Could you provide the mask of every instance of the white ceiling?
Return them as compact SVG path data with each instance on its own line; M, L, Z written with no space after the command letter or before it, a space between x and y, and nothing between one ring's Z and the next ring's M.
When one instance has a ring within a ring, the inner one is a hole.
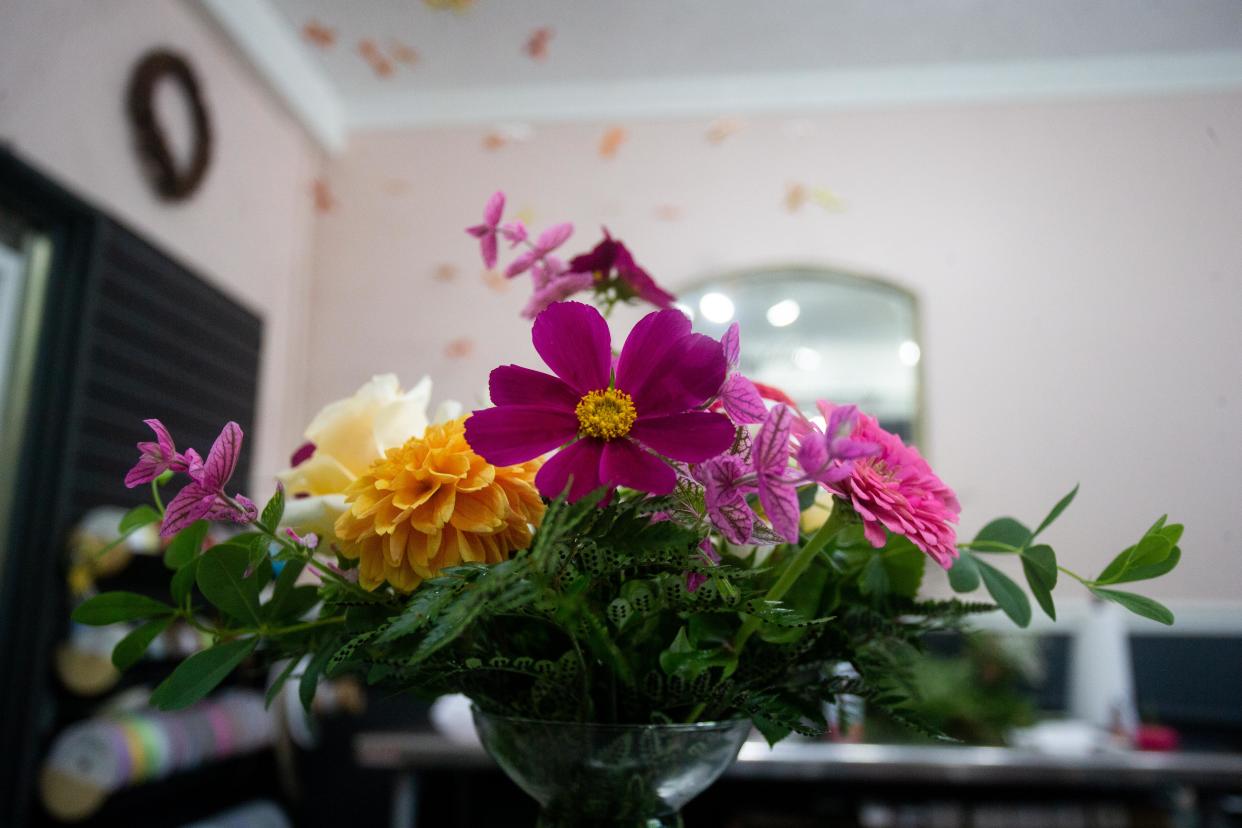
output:
M919 101L1167 91L1242 86L1242 0L472 0L458 0L461 10L433 8L455 0L200 0L325 143L339 143L348 128L510 120L685 114L732 114L755 110ZM528 54L527 41L541 27L550 30L541 60ZM387 67L377 72L364 54L368 40ZM308 25L329 35L317 41L306 32Z

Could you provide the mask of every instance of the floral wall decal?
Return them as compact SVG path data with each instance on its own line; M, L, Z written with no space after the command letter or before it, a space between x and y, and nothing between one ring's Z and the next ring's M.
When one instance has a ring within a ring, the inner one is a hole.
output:
M337 202L330 188L325 179L321 178L316 178L312 183L312 194L315 208L318 213L327 213L333 211L336 206Z
M548 55L548 45L555 32L551 27L541 27L534 30L528 38L524 46L524 51L533 61L544 61Z
M621 146L627 140L627 132L623 127L617 126L613 126L605 131L600 141L598 151L600 158L609 159L615 158Z
M322 49L328 49L334 46L336 42L336 31L316 19L311 19L302 27L302 34L305 40Z
M392 63L382 52L374 40L368 39L359 40L357 49L359 54L371 67L376 76L382 78L390 78L394 73L394 68Z

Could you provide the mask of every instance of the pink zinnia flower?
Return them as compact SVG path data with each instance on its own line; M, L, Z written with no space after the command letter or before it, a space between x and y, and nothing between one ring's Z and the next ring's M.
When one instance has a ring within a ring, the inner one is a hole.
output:
M612 238L605 227L604 238L591 252L571 258L569 272L595 275L600 280L606 280L614 270L620 282L635 296L661 308L671 308L676 296L659 287L649 274L637 264L632 255L623 243Z
M831 488L847 500L862 519L866 538L877 548L885 546L888 531L905 536L946 570L958 556L954 526L961 508L953 491L941 481L914 447L905 445L899 437L882 429L874 418L858 412L851 439L879 446L877 455L854 460L850 475ZM831 421L833 407L826 404L822 408Z
M610 331L599 311L575 301L552 304L537 317L532 332L533 345L556 376L510 364L493 369L489 383L493 408L475 411L466 422L466 438L472 449L497 467L518 464L559 448L537 473L536 486L545 497L557 497L569 486L569 500L575 500L602 486L624 486L657 495L673 491L677 474L665 458L691 463L703 462L728 450L734 439L734 428L726 417L699 409L719 392L727 367L720 343L690 330L690 322L677 310L650 313L635 326L626 341L613 373Z
M497 236L500 229L499 225L502 218L505 204L505 196L503 192L497 191L489 199L484 208L484 223L466 229L469 234L479 239L481 253L485 266L489 268L495 267L498 255L498 245Z

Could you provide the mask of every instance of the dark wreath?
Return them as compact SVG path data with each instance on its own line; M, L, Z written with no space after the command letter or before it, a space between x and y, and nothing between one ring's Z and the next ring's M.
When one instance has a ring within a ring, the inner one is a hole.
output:
M182 200L196 190L206 173L210 162L212 138L211 125L194 72L184 58L172 52L160 50L152 52L143 58L132 74L128 91L128 111L135 133L136 147L145 172L160 195L168 200ZM154 94L158 83L165 78L174 81L180 88L190 109L192 121L192 155L187 169L178 170L164 132L155 113Z

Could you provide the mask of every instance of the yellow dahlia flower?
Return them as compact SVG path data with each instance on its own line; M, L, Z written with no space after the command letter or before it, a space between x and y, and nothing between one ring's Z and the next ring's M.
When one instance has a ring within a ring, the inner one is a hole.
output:
M545 508L533 482L540 463L536 461L505 467L494 466L475 453L465 440L463 418L428 426L422 435L388 451L346 489L347 510L336 520L335 532L345 558L359 559L360 584L371 590L385 581L406 593L442 569L464 562L496 563L507 559L512 551L528 547L533 527L541 521Z

